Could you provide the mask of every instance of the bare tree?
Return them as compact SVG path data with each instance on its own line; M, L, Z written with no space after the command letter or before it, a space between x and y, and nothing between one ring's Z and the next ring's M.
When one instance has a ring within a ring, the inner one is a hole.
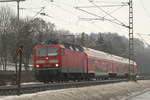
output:
M24 58L25 70L28 70L29 66L29 61L31 57L33 54L33 48L35 45L42 44L43 42L45 43L54 36L56 37L55 32L55 25L49 22L50 23L46 23L43 19L38 18L31 20L29 19L31 18L28 18L20 20L20 30L18 35L17 33L17 47L20 47L18 46L23 45L24 49L23 49L25 57Z
M40 44L44 42L46 42L53 37L55 37L55 25L49 22L48 23L43 20L44 19L38 18L36 18L31 21L30 22L32 32L34 36L33 39L34 37L34 43L35 45Z
M3 67L3 70L7 70L6 69L8 58L8 46L9 48L8 44L9 45L8 43L9 39L8 41L8 36L10 32L10 25L11 21L14 16L13 10L11 8L7 7L1 7L0 10L0 61Z

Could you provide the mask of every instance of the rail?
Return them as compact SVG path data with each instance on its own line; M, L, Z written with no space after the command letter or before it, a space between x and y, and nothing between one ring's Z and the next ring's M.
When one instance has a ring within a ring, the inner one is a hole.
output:
M40 92L40 91L53 90L59 89L74 88L82 87L91 86L98 85L107 84L120 82L127 81L126 79L121 79L123 80L106 80L92 81L76 82L61 83L57 83L41 84L35 84L21 85L20 94L26 94ZM18 89L16 85L11 85L13 86L1 86L0 89L0 96L15 95L17 95L17 89Z

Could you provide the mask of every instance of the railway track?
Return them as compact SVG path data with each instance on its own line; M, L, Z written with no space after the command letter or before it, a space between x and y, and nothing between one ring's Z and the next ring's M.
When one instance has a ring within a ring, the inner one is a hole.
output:
M121 82L126 81L128 80L123 79L125 80L106 80L92 81L76 82L61 83L57 83L41 84L33 84L25 85L21 85L20 94L25 94L34 93L47 90L54 90L59 89L74 88L82 87L91 86L98 85L107 84ZM0 89L0 96L15 95L17 95L17 91L18 89L16 85L11 85L13 86L1 86Z
M15 84L16 82L16 72L14 71L9 71L5 70L7 71L1 70L0 71L0 86L5 85L11 84ZM21 80L22 78L21 82L23 83L32 82L37 82L37 81L34 76L35 76L34 73L34 71L22 71Z

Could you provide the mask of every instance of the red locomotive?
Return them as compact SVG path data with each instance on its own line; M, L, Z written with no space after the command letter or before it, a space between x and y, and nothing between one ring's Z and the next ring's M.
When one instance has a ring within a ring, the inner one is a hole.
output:
M46 45L36 46L34 49L34 65L36 78L40 81L44 82L60 80L72 80L91 79L96 78L96 79L100 78L107 79L105 78L116 77L127 77L129 74L129 67L128 63L129 63L128 59L121 57L113 55L111 55L107 53L88 48L84 48L79 46L71 45L64 45L59 44L55 45ZM130 72L134 73L136 76L137 71L136 66L136 62L135 65L130 68Z

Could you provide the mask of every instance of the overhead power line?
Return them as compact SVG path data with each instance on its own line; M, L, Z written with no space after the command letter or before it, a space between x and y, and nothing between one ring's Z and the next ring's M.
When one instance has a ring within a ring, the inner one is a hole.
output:
M125 6L121 6L121 7L115 9L108 13L111 14L115 12ZM108 16L107 15L107 14L103 16L104 17Z
M101 1L97 0L91 0L94 2L99 2L103 3L107 3L111 4L109 3L114 4L112 3L117 4L118 2L118 4L122 3L120 4L127 4L129 2L119 2L107 1L103 1L99 0Z
M91 21L94 20L104 20L104 18L79 18L79 20Z
M73 10L67 8L64 8L62 5L67 6L68 7L69 6L69 8L71 7L71 8L74 8L74 6L73 5L70 5L63 2L62 2L60 4L57 4L57 2L53 2L53 3L51 3L46 0L43 1L47 1L47 3L51 4L53 6L59 8L61 10L67 13L73 15L74 17L77 17L79 20L76 21L76 26L78 26L78 22L81 21L80 17L79 17L80 15L78 13L73 12ZM69 24L71 24L71 22L69 22L63 19L58 18L58 15L57 18L56 17L53 17L54 19L57 19ZM93 27L98 30L98 31L99 27ZM111 12L112 14L115 10L114 10ZM93 25L93 23L88 23ZM85 26L85 25L82 25L82 26ZM105 16L107 16L106 14ZM118 5L119 6L119 5ZM117 10L117 9L116 10ZM41 14L42 15L42 14ZM47 15L46 15L47 16ZM48 16L49 17L49 16ZM81 25L80 25L81 26ZM87 27L86 27L87 28Z
M77 25L78 27L78 23L80 20L79 15L80 14L72 12L72 10L70 10L61 6L62 5L56 4L56 2L51 3L47 1L47 3L49 3L54 6L67 13L73 15L73 16L78 18L79 20L77 21L76 22L76 27ZM70 23L74 24L73 23L65 20L61 18L61 19L57 17L59 16L55 17L57 16L53 17L52 16L51 18L59 20L68 24L72 24ZM72 8L74 8L72 4L72 6L65 3L60 3L66 6L68 6ZM41 15L43 15L49 17L50 17L48 14L45 15L41 13ZM80 26L85 27L85 25L79 25ZM95 27L97 28L93 27L96 29L99 29L99 27ZM93 23L89 23L92 24L93 26ZM86 28L88 28L87 26ZM46 1L47 0L45 0L45 1ZM92 28L92 29L93 29L94 28Z
M24 0L0 0L0 2L13 2L22 1L26 1Z
M39 8L32 8L20 7L19 9L23 10L27 10L36 9L41 9L41 7Z
M33 19L42 12L45 8L46 7L43 7L39 10L41 11L39 11L31 18Z
M49 17L50 18L54 18L52 19L58 20L65 23L66 24L74 26L77 26L77 25L69 21L63 20L65 19L60 18L57 16L51 16L45 13L40 13L40 15ZM79 25L79 26L84 27L85 30L89 29L89 28L90 27L86 27L85 25ZM95 29L91 28L90 29L94 29L93 30Z
M53 17L45 13L40 13L40 15L46 16L52 18L53 18Z
M78 17L76 14L67 9L63 8L62 7L55 4L51 4L54 6L68 13L73 15L74 16Z
M119 23L114 21L110 19L105 18L101 16L88 11L81 9L77 7L74 8L81 11L82 11L90 15L92 15L101 19L104 21L104 20L108 21L112 23L114 23L121 26L128 28L130 27L128 26L123 23Z
M120 7L127 6L129 5L120 4L122 5L107 5L95 6L78 6L78 8L90 8L103 7L115 7L120 6L118 7L122 6Z
M112 18L117 21L117 22L122 24L123 25L125 24L119 20L111 15L111 14L108 13L99 6L96 5L92 0L88 0L91 4L98 8L100 11L104 12L104 13Z

